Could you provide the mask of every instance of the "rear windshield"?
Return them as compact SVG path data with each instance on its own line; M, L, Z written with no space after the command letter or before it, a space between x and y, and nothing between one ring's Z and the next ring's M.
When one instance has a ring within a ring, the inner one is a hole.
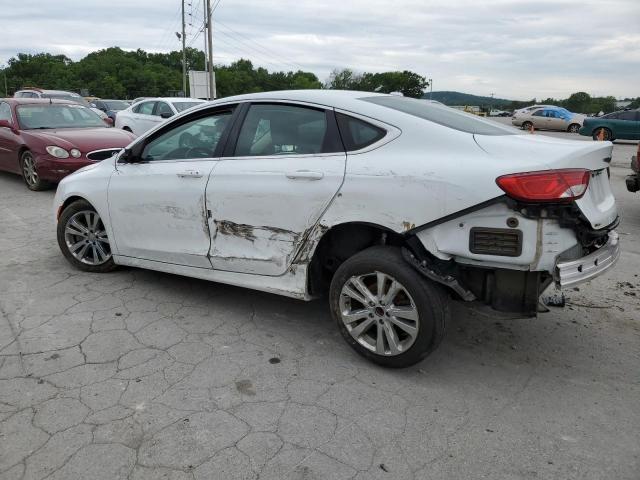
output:
M117 110L115 111L123 110L129 107L129 104L123 101L117 100L107 100L109 101L104 101L102 102L106 105L109 110Z
M394 96L373 96L359 99L408 114L457 130L469 133L481 135L512 135L520 133L511 127L501 125L493 121L484 119L475 115L444 106L422 100L404 97Z
M194 106L199 105L204 102L172 102L175 109L179 112L181 112Z

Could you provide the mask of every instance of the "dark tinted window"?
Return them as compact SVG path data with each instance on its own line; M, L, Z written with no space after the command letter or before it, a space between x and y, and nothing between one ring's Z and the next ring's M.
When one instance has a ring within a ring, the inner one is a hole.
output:
M324 147L328 130L326 114L324 110L290 105L270 104L253 104L249 109L239 134L234 156L296 155L321 153L327 151Z
M618 119L623 120L637 120L638 118L638 112L634 111L625 111L618 114Z
M166 102L158 102L156 108L155 115L160 116L164 114L169 116L173 116L173 112L170 107Z
M546 116L545 110L538 110L533 113L532 112L532 116Z
M336 114L341 136L347 151L353 151L362 149L376 142L385 136L386 130L359 119L339 113Z
M123 101L117 100L111 100L107 101L101 102L102 106L110 110L114 110L116 111L123 110L127 108L128 108L129 104Z
M382 96L377 96L361 98L362 100L396 110L457 130L469 133L484 135L506 135L519 134L514 128L503 126L495 122L467 113L441 105L439 105L421 100L396 96Z

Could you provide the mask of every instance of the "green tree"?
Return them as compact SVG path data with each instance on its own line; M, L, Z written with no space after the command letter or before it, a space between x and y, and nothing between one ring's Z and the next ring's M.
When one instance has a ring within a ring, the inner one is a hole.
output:
M578 92L573 94L564 102L564 106L569 110L573 112L584 113L588 111L591 101L591 97L588 93L582 92Z

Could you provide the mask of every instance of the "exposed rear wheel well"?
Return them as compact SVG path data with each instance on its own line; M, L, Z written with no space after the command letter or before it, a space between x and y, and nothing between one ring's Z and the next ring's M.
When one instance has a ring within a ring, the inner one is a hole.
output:
M328 290L332 277L340 265L347 259L357 253L375 245L385 245L402 246L406 244L405 237L382 226L363 223L348 223L334 226L322 236L315 250L309 266L308 285L309 292L313 295L319 295L324 293Z

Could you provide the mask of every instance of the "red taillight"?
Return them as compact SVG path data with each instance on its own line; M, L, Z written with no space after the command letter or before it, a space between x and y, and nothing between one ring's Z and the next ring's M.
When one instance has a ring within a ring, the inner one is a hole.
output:
M520 200L531 202L545 202L570 201L578 199L586 192L591 174L590 170L582 169L564 169L562 170L551 170L511 174L498 177L496 182L500 188L506 192L508 196Z

